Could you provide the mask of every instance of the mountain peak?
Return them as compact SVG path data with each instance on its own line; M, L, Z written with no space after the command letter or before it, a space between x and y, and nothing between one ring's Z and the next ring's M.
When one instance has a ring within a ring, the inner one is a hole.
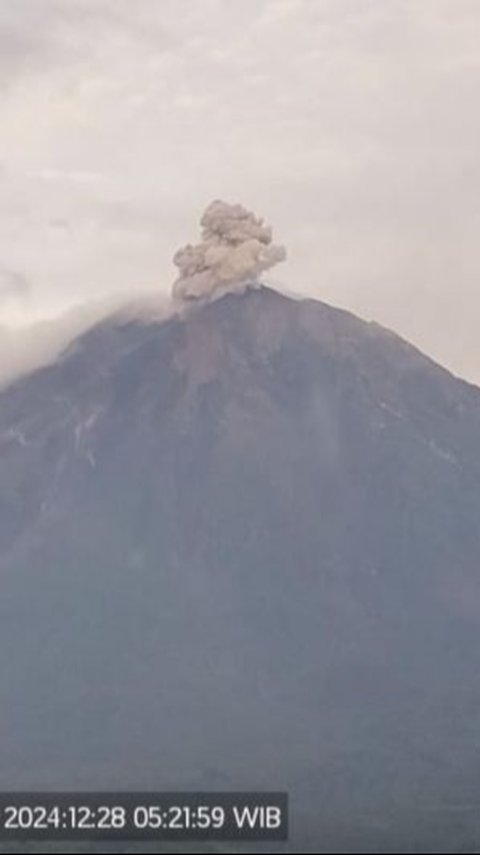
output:
M467 696L466 708L475 711L480 590L478 576L480 497L480 391L460 381L389 331L313 299L293 299L259 283L254 289L181 304L165 319L112 316L87 332L53 364L17 381L0 395L0 660L3 675L11 674L11 651L15 651L15 670L2 703L0 767L8 788L30 789L36 774L53 789L106 787L113 779L140 790L149 778L158 789L235 787L255 784L281 789L287 779L297 797L308 785L321 792L327 769L339 781L342 810L348 813L376 789L363 778L353 795L345 781L355 780L357 757L366 755L382 790L395 766L396 785L408 793L425 786L431 803L439 775L419 758L418 745L442 745L445 775L459 760L452 726L457 691ZM398 709L407 710L399 740ZM307 807L315 824L318 802Z

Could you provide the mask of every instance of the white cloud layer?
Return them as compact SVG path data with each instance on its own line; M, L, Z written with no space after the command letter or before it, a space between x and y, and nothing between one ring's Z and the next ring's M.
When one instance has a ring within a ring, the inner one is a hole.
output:
M480 114L477 107L480 78L480 3L476 0L310 0L140 0L3 0L0 11L0 323L37 319L102 294L157 287L167 294L172 277L171 252L193 233L198 212L213 198L235 199L265 214L288 244L290 257L281 270L286 285L336 303L392 326L454 369L480 380L480 347L478 343L479 287Z

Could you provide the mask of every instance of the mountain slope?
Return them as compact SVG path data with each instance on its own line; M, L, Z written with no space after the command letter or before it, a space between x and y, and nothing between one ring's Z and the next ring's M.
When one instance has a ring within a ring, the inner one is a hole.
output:
M53 786L290 788L315 844L327 820L334 823L330 845L341 845L335 822L365 823L366 816L413 809L418 796L429 802L470 792L475 776L475 732L480 722L476 651L480 636L480 391L448 373L392 333L313 300L295 301L266 288L210 302L160 323L106 321L85 334L54 364L22 379L0 395L0 669L4 687L0 728L0 767L4 786ZM382 837L367 824L361 833Z

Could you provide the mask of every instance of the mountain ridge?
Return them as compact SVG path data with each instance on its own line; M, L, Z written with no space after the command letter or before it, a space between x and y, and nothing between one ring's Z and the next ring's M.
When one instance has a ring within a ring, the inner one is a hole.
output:
M418 793L426 800L451 794L451 778L463 774L465 794L475 775L473 740L479 722L476 650L480 635L480 389L458 379L391 332L316 301L296 301L265 288L202 303L160 322L104 321L83 335L56 363L18 381L0 394L0 665L6 694L0 728L0 770L8 786L91 787L144 786L146 778L159 787L290 788L296 809L307 812L306 826L319 840L318 807L348 823L360 813L376 816L399 803L413 811Z

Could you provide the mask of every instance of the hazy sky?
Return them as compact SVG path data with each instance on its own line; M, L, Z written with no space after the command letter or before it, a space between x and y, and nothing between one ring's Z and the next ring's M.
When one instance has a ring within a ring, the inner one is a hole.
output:
M290 260L273 274L291 289L306 292L388 324L455 369L480 381L479 290L480 238L480 0L134 0L0 0L0 323L51 314L69 305L120 290L169 289L174 273L170 260L177 247L197 237L198 215L214 197L242 203L273 223L275 239L287 245Z

